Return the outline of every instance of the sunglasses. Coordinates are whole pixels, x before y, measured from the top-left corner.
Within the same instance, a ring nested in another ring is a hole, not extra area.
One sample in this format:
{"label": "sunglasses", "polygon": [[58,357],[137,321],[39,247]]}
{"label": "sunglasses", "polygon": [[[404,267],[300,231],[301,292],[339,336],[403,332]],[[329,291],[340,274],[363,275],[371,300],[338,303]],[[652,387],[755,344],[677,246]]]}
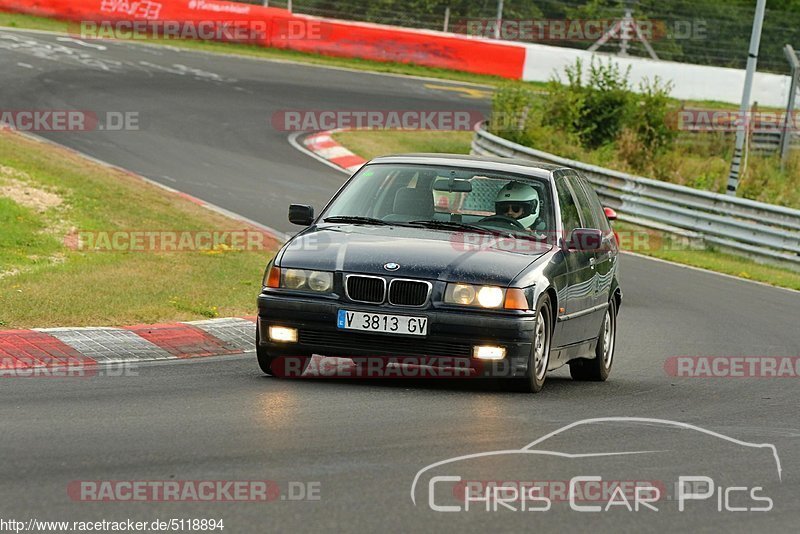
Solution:
{"label": "sunglasses", "polygon": [[533,200],[528,203],[502,203],[499,207],[500,213],[510,213],[515,215],[519,215],[524,213],[527,209],[531,209],[532,212],[535,212],[538,206],[538,201]]}

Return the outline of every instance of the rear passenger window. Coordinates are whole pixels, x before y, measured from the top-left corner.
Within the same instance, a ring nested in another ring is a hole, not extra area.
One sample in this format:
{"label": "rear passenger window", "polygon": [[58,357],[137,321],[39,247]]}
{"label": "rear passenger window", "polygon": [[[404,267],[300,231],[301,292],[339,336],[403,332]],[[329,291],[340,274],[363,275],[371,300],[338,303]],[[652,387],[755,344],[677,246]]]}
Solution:
{"label": "rear passenger window", "polygon": [[581,182],[580,178],[574,174],[567,175],[567,180],[573,193],[574,193],[582,225],[586,228],[601,229],[599,214],[595,212],[591,204],[587,193]]}
{"label": "rear passenger window", "polygon": [[611,227],[607,218],[604,212],[603,207],[591,183],[584,177],[579,175],[579,182],[583,187],[589,206],[594,214],[596,214],[596,218],[599,223],[598,228],[607,233],[611,231]]}

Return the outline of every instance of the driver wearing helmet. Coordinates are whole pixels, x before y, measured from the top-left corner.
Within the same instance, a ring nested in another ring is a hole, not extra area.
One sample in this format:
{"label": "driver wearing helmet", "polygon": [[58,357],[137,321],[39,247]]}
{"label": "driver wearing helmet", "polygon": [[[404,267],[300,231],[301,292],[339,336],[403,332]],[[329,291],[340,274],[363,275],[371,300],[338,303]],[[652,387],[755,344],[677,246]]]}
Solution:
{"label": "driver wearing helmet", "polygon": [[502,188],[498,193],[495,200],[495,210],[497,215],[515,219],[527,229],[531,228],[537,220],[539,215],[539,195],[535,188],[529,185],[523,183],[511,181]]}

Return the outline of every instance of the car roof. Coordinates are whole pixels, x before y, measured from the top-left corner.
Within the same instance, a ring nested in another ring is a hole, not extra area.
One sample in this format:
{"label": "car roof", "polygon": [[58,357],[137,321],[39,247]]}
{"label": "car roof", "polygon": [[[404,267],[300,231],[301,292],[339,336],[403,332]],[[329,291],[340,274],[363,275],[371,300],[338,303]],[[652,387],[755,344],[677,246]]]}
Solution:
{"label": "car roof", "polygon": [[383,156],[372,159],[368,164],[384,164],[388,163],[399,164],[424,164],[472,168],[477,169],[512,172],[528,174],[541,178],[550,178],[553,172],[559,169],[565,169],[566,167],[557,165],[516,158],[487,157],[474,155],[435,153],[412,153]]}

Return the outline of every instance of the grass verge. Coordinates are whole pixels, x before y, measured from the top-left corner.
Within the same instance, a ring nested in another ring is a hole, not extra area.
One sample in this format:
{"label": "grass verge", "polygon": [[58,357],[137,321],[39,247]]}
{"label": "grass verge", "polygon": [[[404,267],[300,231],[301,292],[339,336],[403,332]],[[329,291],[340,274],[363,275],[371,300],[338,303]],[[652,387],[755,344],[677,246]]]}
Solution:
{"label": "grass verge", "polygon": [[[215,213],[126,173],[97,165],[69,151],[7,132],[0,132],[0,273],[0,325],[1,329],[58,326],[121,325],[230,316],[253,315],[264,267],[272,254],[272,242],[259,233],[257,239],[263,246],[240,247],[225,238],[216,246],[199,238],[180,247],[186,251],[152,250],[145,239],[139,251],[130,252],[131,235],[123,232],[121,241],[104,244],[98,237],[116,232],[151,231],[171,233],[180,238],[195,239],[199,232],[247,231],[254,235],[253,227]],[[96,236],[95,246],[103,250],[76,246],[75,236]]]}
{"label": "grass verge", "polygon": [[448,131],[444,132],[434,131],[386,131],[347,131],[334,134],[334,139],[355,153],[368,160],[376,157],[390,154],[430,152],[443,153],[468,154],[473,133]]}
{"label": "grass verge", "polygon": [[[659,246],[635,247],[635,252],[673,262],[731,275],[746,279],[762,282],[777,286],[800,290],[800,273],[776,267],[760,264],[745,258],[721,252],[708,247],[703,250],[688,250],[678,245],[673,245],[673,240],[669,235],[622,222],[614,222],[614,228],[619,233],[623,232],[628,235],[648,235],[650,243],[659,243]],[[368,159],[381,155],[406,152],[469,153],[472,134],[468,132],[411,132],[389,131],[351,131],[334,134],[336,140],[354,152]]]}
{"label": "grass verge", "polygon": [[646,235],[650,237],[650,243],[655,242],[661,245],[656,247],[650,246],[644,248],[638,247],[633,248],[632,252],[681,264],[688,265],[745,279],[767,283],[771,285],[793,289],[800,290],[800,273],[789,270],[762,264],[731,254],[715,250],[711,245],[702,250],[687,249],[681,245],[680,241],[674,241],[669,235],[627,223],[614,222],[614,230],[619,233],[623,232],[628,235]]}

